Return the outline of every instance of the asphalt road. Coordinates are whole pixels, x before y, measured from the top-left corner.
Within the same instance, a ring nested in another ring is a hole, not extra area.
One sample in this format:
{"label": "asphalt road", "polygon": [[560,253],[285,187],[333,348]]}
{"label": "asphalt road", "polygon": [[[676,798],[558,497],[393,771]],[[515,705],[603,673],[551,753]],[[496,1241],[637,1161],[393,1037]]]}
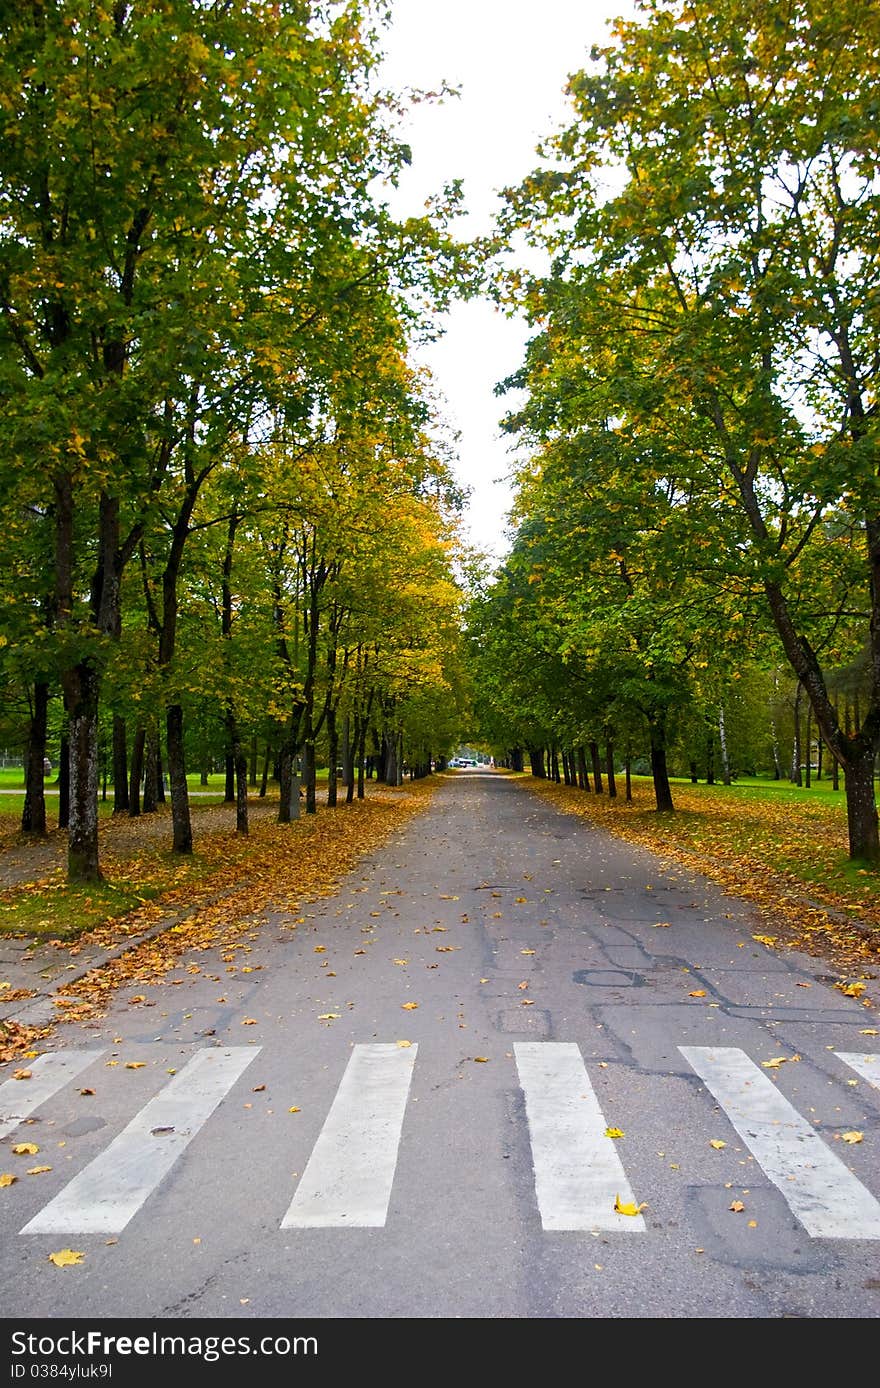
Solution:
{"label": "asphalt road", "polygon": [[[563,814],[501,775],[464,773],[444,781],[429,810],[301,918],[269,914],[236,951],[191,954],[161,985],[120,991],[100,1024],[63,1026],[26,1081],[0,1070],[0,1169],[20,1177],[0,1193],[0,1300],[5,1318],[305,1319],[376,1318],[875,1318],[880,1310],[880,1100],[875,1013],[837,990],[817,959],[765,948],[755,913],[708,883]],[[76,1266],[56,1268],[47,1257],[65,1248],[85,1255]],[[14,1155],[18,1142],[36,1143],[38,1154]]]}

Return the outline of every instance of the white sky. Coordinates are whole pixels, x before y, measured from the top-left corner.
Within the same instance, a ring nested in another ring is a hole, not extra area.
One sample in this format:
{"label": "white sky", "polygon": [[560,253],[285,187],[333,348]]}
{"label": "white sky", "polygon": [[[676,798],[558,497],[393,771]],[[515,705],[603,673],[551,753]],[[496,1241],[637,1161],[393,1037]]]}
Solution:
{"label": "white sky", "polygon": [[[404,215],[421,212],[425,198],[456,177],[462,179],[468,216],[455,225],[459,234],[469,237],[490,231],[499,188],[518,183],[536,164],[535,145],[568,118],[564,89],[569,74],[585,66],[591,45],[608,41],[608,21],[620,14],[632,15],[632,0],[392,0],[394,20],[384,36],[386,85],[437,90],[442,81],[463,90],[457,99],[418,106],[402,134],[413,147],[413,164],[392,204]],[[422,354],[446,402],[445,416],[458,433],[459,479],[472,491],[465,524],[472,546],[497,558],[507,552],[506,516],[513,495],[506,479],[511,463],[510,441],[499,434],[498,421],[510,404],[493,394],[495,385],[521,363],[526,334],[524,323],[499,315],[488,301],[457,304],[445,320],[446,335]]]}

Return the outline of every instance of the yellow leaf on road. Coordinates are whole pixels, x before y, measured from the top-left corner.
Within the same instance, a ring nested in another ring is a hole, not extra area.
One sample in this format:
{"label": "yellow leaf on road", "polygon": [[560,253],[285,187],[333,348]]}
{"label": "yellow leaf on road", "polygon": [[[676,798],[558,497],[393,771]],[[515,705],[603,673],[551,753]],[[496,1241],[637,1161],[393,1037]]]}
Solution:
{"label": "yellow leaf on road", "polygon": [[297,1113],[301,1111],[299,1106],[293,1106],[288,1109],[288,1113]]}
{"label": "yellow leaf on road", "polygon": [[646,1203],[638,1204],[627,1202],[621,1202],[619,1193],[615,1197],[614,1211],[620,1214],[631,1216],[636,1216],[643,1210],[647,1208]]}
{"label": "yellow leaf on road", "polygon": [[697,998],[706,996],[706,990],[695,990],[690,992],[689,996]]}
{"label": "yellow leaf on road", "polygon": [[776,937],[756,934],[752,936],[753,939],[770,947],[774,946],[777,942]]}
{"label": "yellow leaf on road", "polygon": [[523,949],[519,952],[524,955],[533,955],[537,952],[533,949]]}
{"label": "yellow leaf on road", "polygon": [[14,1145],[11,1149],[14,1155],[36,1155],[40,1150],[37,1144],[24,1142]]}
{"label": "yellow leaf on road", "polygon": [[319,1014],[318,1020],[332,1020],[337,1019],[342,1015],[340,1014],[330,1012],[325,1014]]}
{"label": "yellow leaf on road", "polygon": [[763,1068],[778,1068],[782,1064],[791,1061],[799,1061],[801,1057],[797,1054],[788,1057],[784,1056],[771,1058],[771,1059],[762,1063]]}
{"label": "yellow leaf on road", "polygon": [[48,1165],[39,1165],[27,1170],[27,1175],[33,1175],[40,1174],[51,1171],[52,1167]]}
{"label": "yellow leaf on road", "polygon": [[244,1018],[241,1024],[244,1025],[256,1025],[256,1019],[248,1018]]}
{"label": "yellow leaf on road", "polygon": [[880,1034],[876,1028],[867,1028],[865,1029],[861,1029],[859,1034],[871,1036],[876,1036]]}
{"label": "yellow leaf on road", "polygon": [[404,1010],[415,1010],[420,1005],[416,1002],[408,1002],[401,1005]]}
{"label": "yellow leaf on road", "polygon": [[865,990],[866,985],[862,982],[858,981],[845,984],[838,983],[834,985],[837,988],[846,996],[855,997],[859,997]]}
{"label": "yellow leaf on road", "polygon": [[401,1039],[396,1041],[396,1045],[400,1048],[411,1048],[412,1042],[405,1039]]}
{"label": "yellow leaf on road", "polygon": [[11,1173],[0,1173],[0,1188],[7,1188],[17,1181],[17,1176]]}
{"label": "yellow leaf on road", "polygon": [[475,1056],[473,1060],[477,1063],[488,1063],[490,1057],[480,1056]]}
{"label": "yellow leaf on road", "polygon": [[126,1062],[125,1068],[132,1069],[145,1068],[145,1062]]}
{"label": "yellow leaf on road", "polygon": [[714,1139],[709,1142],[709,1146],[717,1150],[722,1149],[726,1147],[726,1142],[718,1139]]}
{"label": "yellow leaf on road", "polygon": [[519,990],[526,990],[528,987],[528,981],[521,981],[517,986]]}
{"label": "yellow leaf on road", "polygon": [[605,1132],[605,1136],[609,1138],[616,1139],[623,1138],[625,1134],[623,1131],[615,1127],[606,1127]]}
{"label": "yellow leaf on road", "polygon": [[316,945],[313,952],[318,953],[325,952],[326,947],[322,945]]}
{"label": "yellow leaf on road", "polygon": [[652,928],[671,928],[671,922],[666,921],[655,922]]}
{"label": "yellow leaf on road", "polygon": [[13,1074],[13,1080],[29,1080],[32,1076],[32,1072],[28,1069],[18,1069]]}
{"label": "yellow leaf on road", "polygon": [[743,1202],[735,1199],[728,1208],[733,1212],[740,1212],[744,1211],[745,1207]]}
{"label": "yellow leaf on road", "polygon": [[852,1130],[842,1134],[842,1140],[850,1144],[862,1143],[863,1139],[863,1133],[856,1130]]}
{"label": "yellow leaf on road", "polygon": [[81,1263],[85,1256],[83,1252],[68,1249],[64,1249],[48,1255],[48,1260],[52,1262],[57,1266],[62,1267],[75,1265]]}

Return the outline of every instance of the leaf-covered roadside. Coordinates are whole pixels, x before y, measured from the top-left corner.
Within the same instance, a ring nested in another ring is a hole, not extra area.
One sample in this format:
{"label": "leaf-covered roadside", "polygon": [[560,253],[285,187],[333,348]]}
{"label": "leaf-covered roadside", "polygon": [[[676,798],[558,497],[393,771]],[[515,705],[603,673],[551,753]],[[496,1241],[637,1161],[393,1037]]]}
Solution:
{"label": "leaf-covered roadside", "polygon": [[712,795],[707,788],[676,786],[676,816],[657,815],[649,785],[633,782],[633,801],[596,795],[537,778],[527,778],[524,784],[565,812],[578,814],[600,828],[645,847],[720,884],[727,891],[756,905],[767,919],[767,932],[760,937],[769,947],[794,948],[824,958],[849,976],[875,978],[871,965],[880,965],[880,900],[876,874],[844,867],[845,840],[839,809],[821,803],[795,804],[787,798],[772,799],[742,795]]}
{"label": "leaf-covered roadside", "polygon": [[[87,942],[110,950],[167,922],[167,927],[64,988],[54,999],[61,1021],[80,1020],[97,1015],[118,987],[157,982],[186,954],[216,947],[233,951],[242,947],[242,937],[258,929],[268,909],[289,915],[291,929],[303,904],[333,894],[340,879],[363,855],[375,850],[429,804],[436,785],[418,780],[400,788],[376,787],[364,799],[330,811],[324,809],[289,826],[270,822],[257,825],[244,845],[232,827],[204,839],[203,853],[212,870],[180,882],[156,899],[147,901],[121,919],[102,924],[72,942],[54,941],[56,948],[74,957]],[[10,1061],[51,1035],[53,1026],[29,1027],[10,1021],[0,1024],[0,1062]],[[116,857],[108,850],[106,863],[130,876],[134,868],[131,858]],[[25,884],[20,891],[33,890],[33,884]]]}

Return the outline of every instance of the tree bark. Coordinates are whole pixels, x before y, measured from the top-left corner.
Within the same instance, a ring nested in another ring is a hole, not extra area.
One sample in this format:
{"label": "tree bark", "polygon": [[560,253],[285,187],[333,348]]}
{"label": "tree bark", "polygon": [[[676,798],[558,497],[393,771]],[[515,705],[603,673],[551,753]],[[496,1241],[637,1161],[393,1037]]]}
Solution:
{"label": "tree bark", "polygon": [[719,707],[719,742],[721,754],[723,784],[728,787],[731,783],[731,776],[730,761],[727,737],[724,707],[722,703]]}
{"label": "tree bark", "polygon": [[44,837],[47,831],[45,795],[45,770],[49,693],[48,682],[38,679],[34,684],[33,700],[25,758],[25,795],[21,821],[22,833]]}
{"label": "tree bark", "polygon": [[535,745],[529,745],[527,749],[530,763],[530,768],[532,776],[541,779],[545,778],[545,769],[544,764],[543,749]]}
{"label": "tree bark", "polygon": [[67,730],[61,734],[59,760],[59,814],[58,825],[60,829],[67,829],[69,825],[70,813],[70,749],[69,734]]}
{"label": "tree bark", "polygon": [[129,817],[138,817],[141,813],[141,783],[143,772],[145,741],[145,729],[143,725],[137,725],[132,751],[130,769],[129,800]]}
{"label": "tree bark", "polygon": [[327,729],[329,760],[328,771],[328,784],[327,803],[328,807],[337,807],[337,762],[339,751],[339,738],[337,726],[335,709],[331,706],[327,712]]}
{"label": "tree bark", "polygon": [[181,854],[192,854],[193,842],[185,765],[183,730],[183,712],[180,704],[169,704],[166,711],[167,745],[169,772],[173,838],[172,845],[173,852]]}
{"label": "tree bark", "polygon": [[593,777],[593,782],[595,793],[599,794],[603,794],[603,788],[600,753],[597,741],[590,741],[589,747],[592,765]]}
{"label": "tree bark", "polygon": [[577,749],[578,781],[580,788],[587,792],[591,789],[584,746],[579,745]]}
{"label": "tree bark", "polygon": [[650,720],[650,744],[652,772],[657,812],[672,812],[674,807],[668,773],[665,720],[660,716]]}
{"label": "tree bark", "polygon": [[225,780],[224,787],[224,803],[234,803],[236,799],[236,766],[234,752],[230,749],[225,752],[224,761]]}
{"label": "tree bark", "polygon": [[84,661],[70,673],[74,677],[67,679],[70,784],[70,813],[68,829],[68,877],[73,882],[85,883],[102,881],[98,853],[98,707],[99,675],[90,663]]}
{"label": "tree bark", "polygon": [[314,741],[309,740],[304,743],[303,754],[303,776],[306,800],[305,809],[307,814],[315,814],[317,809],[316,798],[316,751]]}
{"label": "tree bark", "polygon": [[144,744],[143,763],[144,785],[142,807],[143,813],[155,813],[158,803],[158,782],[157,773],[158,743],[158,728],[152,715],[147,724]]}
{"label": "tree bark", "polygon": [[[847,819],[851,858],[874,865],[880,862],[880,836],[874,786],[874,749],[869,749],[859,760],[853,759],[843,768],[846,794]],[[854,845],[861,851],[857,854],[853,852]]]}
{"label": "tree bark", "polygon": [[616,798],[617,793],[615,776],[614,761],[614,752],[613,743],[609,740],[606,744],[606,775],[609,798]]}
{"label": "tree bark", "polygon": [[259,798],[265,798],[267,794],[268,780],[270,762],[272,755],[272,750],[270,744],[266,743],[262,775],[259,793]]}

